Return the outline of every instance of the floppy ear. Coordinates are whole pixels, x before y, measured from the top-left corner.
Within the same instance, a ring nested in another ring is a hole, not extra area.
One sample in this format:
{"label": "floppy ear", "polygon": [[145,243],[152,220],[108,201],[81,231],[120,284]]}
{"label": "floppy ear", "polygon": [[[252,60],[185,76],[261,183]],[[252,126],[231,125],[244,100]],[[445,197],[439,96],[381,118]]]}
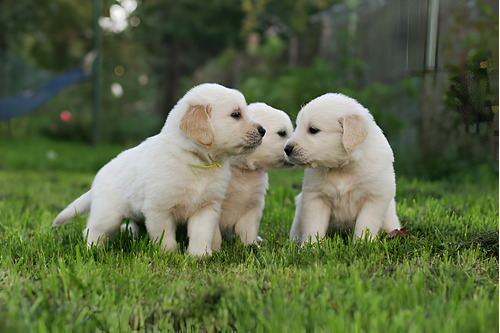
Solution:
{"label": "floppy ear", "polygon": [[209,146],[213,143],[215,135],[213,127],[210,120],[211,111],[211,107],[208,105],[190,105],[186,111],[182,119],[179,127],[188,137],[196,142],[205,146]]}
{"label": "floppy ear", "polygon": [[339,119],[339,123],[343,128],[342,143],[347,152],[349,152],[363,143],[368,133],[364,121],[361,116],[355,115],[350,115]]}

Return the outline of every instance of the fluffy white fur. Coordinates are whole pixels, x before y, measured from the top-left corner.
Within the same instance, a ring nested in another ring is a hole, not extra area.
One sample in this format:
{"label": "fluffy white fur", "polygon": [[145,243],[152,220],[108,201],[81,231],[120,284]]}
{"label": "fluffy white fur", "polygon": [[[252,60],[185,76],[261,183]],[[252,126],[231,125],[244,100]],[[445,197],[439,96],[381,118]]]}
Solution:
{"label": "fluffy white fur", "polygon": [[325,236],[329,229],[350,229],[354,226],[354,239],[367,237],[371,239],[382,229],[388,232],[400,228],[394,199],[396,190],[392,150],[387,140],[367,109],[353,99],[343,95],[329,93],[314,99],[302,108],[298,115],[296,128],[284,149],[290,162],[306,168],[304,175],[302,191],[296,198],[296,211],[289,238],[303,244],[307,241],[315,242]]}
{"label": "fluffy white fur", "polygon": [[[265,196],[268,185],[268,170],[294,167],[286,161],[283,151],[284,145],[293,132],[293,126],[291,120],[285,112],[271,107],[263,103],[253,103],[248,106],[248,110],[252,118],[259,122],[266,129],[266,133],[261,144],[250,155],[241,155],[231,158],[231,178],[222,209],[220,220],[220,230],[223,236],[227,237],[236,233],[245,245],[256,242],[258,238],[258,232],[265,203]],[[214,249],[220,247],[220,234],[214,238]]]}
{"label": "fluffy white fur", "polygon": [[[118,230],[123,220],[144,221],[151,238],[156,241],[160,240],[164,250],[177,251],[175,232],[178,223],[187,223],[189,242],[188,250],[191,255],[211,254],[214,235],[218,225],[221,206],[227,189],[230,176],[229,156],[250,152],[261,143],[265,130],[249,116],[244,96],[238,91],[215,84],[203,84],[189,90],[171,111],[161,132],[155,136],[149,138],[137,146],[123,152],[99,170],[89,191],[77,199],[61,212],[54,221],[53,226],[59,226],[74,218],[76,213],[82,215],[90,212],[84,234],[88,245],[101,244],[112,233]],[[221,167],[200,168],[199,166],[209,166],[220,162]]]}

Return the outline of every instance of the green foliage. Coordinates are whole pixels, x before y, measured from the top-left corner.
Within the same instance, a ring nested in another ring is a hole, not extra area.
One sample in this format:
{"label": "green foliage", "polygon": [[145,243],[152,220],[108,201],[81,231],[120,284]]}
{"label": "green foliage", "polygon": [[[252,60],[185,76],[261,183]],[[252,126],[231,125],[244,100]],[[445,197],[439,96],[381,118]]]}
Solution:
{"label": "green foliage", "polygon": [[479,156],[469,157],[470,152],[457,151],[459,152],[446,150],[439,156],[428,160],[416,168],[408,170],[402,170],[403,173],[417,175],[422,178],[435,180],[436,179],[454,179],[457,181],[461,181],[461,177],[471,178],[473,174],[477,178],[487,177],[492,174],[499,174],[498,161],[490,157]]}
{"label": "green foliage", "polygon": [[21,171],[30,170],[34,170],[42,172],[49,171],[71,171],[95,173],[112,158],[126,148],[122,146],[108,145],[91,146],[86,144],[61,141],[55,141],[42,137],[23,137],[22,139],[14,138],[2,138],[0,142],[0,170],[16,170]]}
{"label": "green foliage", "polygon": [[[449,88],[445,93],[447,107],[451,110],[459,113],[466,132],[474,125],[476,134],[480,134],[481,130],[480,124],[489,124],[494,118],[492,107],[498,106],[498,49],[498,35],[499,31],[498,20],[498,12],[494,12],[491,8],[478,1],[475,15],[470,14],[469,9],[456,12],[452,18],[454,23],[453,28],[455,33],[448,36],[444,43],[450,51],[458,47],[458,50],[454,52],[462,55],[456,63],[448,63],[447,68],[450,77]],[[459,36],[460,40],[454,41]]]}
{"label": "green foliage", "polygon": [[277,60],[282,57],[287,48],[287,44],[284,40],[277,36],[270,36],[266,38],[266,39],[263,45],[259,48],[258,53],[260,56],[269,61]]}
{"label": "green foliage", "polygon": [[242,7],[245,13],[244,32],[247,33],[254,31],[265,31],[270,25],[281,30],[281,32],[289,36],[293,34],[301,35],[307,32],[308,26],[308,21],[311,15],[321,12],[336,3],[343,2],[340,0],[259,0],[255,1],[249,0],[242,0]]}
{"label": "green foliage", "polygon": [[492,122],[494,118],[492,107],[495,102],[494,92],[490,91],[490,80],[488,76],[488,63],[492,60],[491,54],[489,51],[474,54],[467,59],[467,63],[462,67],[449,65],[450,77],[450,89],[445,93],[447,106],[452,110],[459,112],[466,131],[469,131],[469,126],[476,126],[476,133],[479,134],[480,124]]}
{"label": "green foliage", "polygon": [[[22,0],[14,2],[1,2],[0,7],[0,53],[1,69],[5,83],[0,89],[3,95],[16,95],[28,89],[35,89],[45,83],[53,76],[82,65],[85,55],[91,51],[93,43],[91,25],[92,3],[78,4],[77,2],[64,0],[31,2]],[[102,137],[106,141],[126,143],[143,139],[155,133],[164,120],[153,117],[160,92],[156,89],[158,78],[154,54],[142,44],[131,40],[127,43],[119,43],[107,33],[103,43],[102,96]],[[90,142],[92,133],[92,91],[91,80],[70,86],[35,112],[35,117],[42,114],[52,119],[50,130],[48,125],[43,128],[44,133],[55,138]],[[72,122],[63,125],[58,119],[59,113],[64,110],[70,111],[73,116]],[[112,95],[110,86],[118,82],[123,88],[124,94],[118,98]],[[20,131],[16,128],[17,119],[12,121],[13,130]],[[9,68],[23,68],[22,73]],[[104,8],[108,5],[104,2],[103,15],[108,13]],[[117,71],[117,66],[123,70]]]}
{"label": "green foliage", "polygon": [[294,119],[302,106],[315,98],[328,92],[340,92],[356,99],[362,104],[369,109],[384,132],[396,135],[403,126],[402,120],[394,114],[386,112],[400,95],[414,96],[416,92],[416,80],[408,79],[393,85],[387,85],[380,83],[369,84],[361,89],[341,83],[344,78],[326,62],[318,58],[311,66],[289,69],[283,74],[273,79],[268,77],[259,78],[252,76],[245,80],[241,88],[246,97],[248,102],[262,101],[285,111]]}
{"label": "green foliage", "polygon": [[[8,123],[0,123],[0,140],[8,142],[12,139],[16,139],[24,137],[26,141],[37,140],[49,141],[41,139],[40,135],[46,138],[65,141],[68,146],[75,142],[86,144],[92,144],[92,136],[93,121],[90,110],[83,110],[76,108],[68,108],[72,113],[72,118],[70,122],[63,122],[55,112],[49,112],[53,115],[33,115],[15,118]],[[110,144],[118,144],[132,146],[137,144],[149,137],[158,134],[164,124],[164,120],[157,117],[139,114],[140,115],[118,115],[115,113],[107,113],[103,115],[102,132],[102,140]]]}
{"label": "green foliage", "polygon": [[0,1],[0,49],[6,49],[11,53],[25,60],[34,67],[50,70],[56,73],[61,73],[77,66],[81,61],[84,54],[90,50],[92,42],[92,35],[84,32],[89,29],[91,19],[90,2],[88,6],[74,1],[62,0],[41,0],[34,3],[29,0],[18,0],[14,1]]}
{"label": "green foliage", "polygon": [[[306,331],[377,332],[498,332],[498,268],[498,174],[483,168],[479,179],[474,173],[463,174],[460,180],[427,181],[397,177],[397,213],[411,237],[352,244],[349,235],[334,234],[317,245],[302,248],[287,240],[294,212],[294,196],[299,193],[303,170],[272,171],[260,234],[265,240],[257,246],[245,247],[238,241],[223,241],[221,252],[210,257],[194,258],[187,255],[185,243],[177,253],[165,254],[145,236],[135,240],[124,234],[113,235],[106,249],[87,250],[81,236],[86,217],[81,217],[56,230],[49,226],[59,210],[89,187],[94,176],[97,154],[103,160],[112,158],[121,147],[68,144],[64,150],[61,142],[11,140],[0,145],[1,162],[0,179],[0,331],[75,332],[102,331],[177,331],[302,332]],[[49,147],[58,150],[60,158],[70,154],[77,164],[40,168],[41,153]],[[26,160],[21,170],[15,161],[16,157]]]}
{"label": "green foliage", "polygon": [[140,34],[147,34],[148,39],[153,36],[158,39],[169,43],[173,41],[179,41],[185,44],[195,44],[202,45],[206,48],[214,47],[220,49],[230,45],[238,45],[241,43],[240,38],[241,24],[244,14],[239,1],[225,0],[219,0],[211,1],[210,5],[196,0],[187,0],[165,1],[154,0],[144,2],[141,8],[139,8],[139,15],[147,19],[139,27]]}

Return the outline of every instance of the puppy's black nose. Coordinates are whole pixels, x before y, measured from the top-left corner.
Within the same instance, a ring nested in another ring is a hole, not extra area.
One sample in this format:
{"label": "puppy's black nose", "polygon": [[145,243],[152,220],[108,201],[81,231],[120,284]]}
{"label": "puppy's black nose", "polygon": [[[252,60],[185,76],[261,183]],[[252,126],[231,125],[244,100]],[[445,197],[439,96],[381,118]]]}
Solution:
{"label": "puppy's black nose", "polygon": [[265,128],[261,126],[259,126],[258,129],[258,131],[262,138],[263,136],[264,138],[264,136],[266,132]]}
{"label": "puppy's black nose", "polygon": [[294,148],[294,147],[290,145],[286,145],[284,148],[284,150],[287,156],[290,156]]}

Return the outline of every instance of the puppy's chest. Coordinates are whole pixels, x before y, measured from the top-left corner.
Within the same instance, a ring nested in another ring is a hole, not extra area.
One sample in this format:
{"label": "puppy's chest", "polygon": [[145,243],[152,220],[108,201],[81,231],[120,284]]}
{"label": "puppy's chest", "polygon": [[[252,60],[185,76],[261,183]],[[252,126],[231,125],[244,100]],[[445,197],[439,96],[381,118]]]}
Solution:
{"label": "puppy's chest", "polygon": [[230,175],[227,169],[219,169],[217,170],[196,170],[192,173],[184,174],[184,178],[179,176],[171,179],[170,183],[161,186],[162,190],[157,195],[156,201],[163,207],[180,219],[186,219],[201,208],[210,205],[220,205],[224,198],[227,188],[228,179]]}
{"label": "puppy's chest", "polygon": [[330,205],[332,210],[332,218],[338,222],[343,221],[348,222],[356,218],[365,199],[365,191],[362,183],[354,182],[341,179],[336,179],[323,187],[322,191],[327,201]]}
{"label": "puppy's chest", "polygon": [[248,172],[241,174],[232,176],[225,198],[224,205],[224,209],[244,210],[247,208],[252,208],[256,205],[260,204],[264,199],[268,185],[266,174]]}
{"label": "puppy's chest", "polygon": [[182,186],[185,188],[179,190],[184,192],[184,196],[186,196],[190,202],[194,203],[198,203],[202,204],[206,202],[217,201],[222,201],[223,198],[227,189],[227,180],[221,174],[215,174],[211,177],[196,177]]}
{"label": "puppy's chest", "polygon": [[352,179],[333,178],[327,180],[323,185],[322,191],[330,198],[335,201],[354,196],[356,196],[357,192],[361,191],[362,184]]}

